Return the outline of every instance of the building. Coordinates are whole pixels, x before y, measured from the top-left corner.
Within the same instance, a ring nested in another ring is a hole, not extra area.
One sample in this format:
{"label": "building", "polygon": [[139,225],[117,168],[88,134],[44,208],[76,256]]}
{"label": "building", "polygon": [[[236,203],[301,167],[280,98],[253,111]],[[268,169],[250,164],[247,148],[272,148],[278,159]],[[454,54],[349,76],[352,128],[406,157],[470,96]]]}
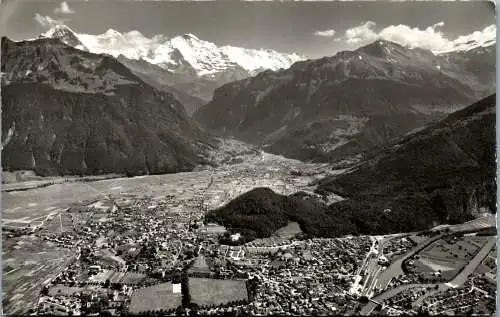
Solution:
{"label": "building", "polygon": [[239,233],[237,233],[230,236],[231,237],[231,241],[235,242],[236,241],[237,241],[241,238],[241,234]]}
{"label": "building", "polygon": [[379,257],[378,262],[379,265],[383,265],[384,266],[389,264],[389,263],[388,259],[384,256],[383,255]]}

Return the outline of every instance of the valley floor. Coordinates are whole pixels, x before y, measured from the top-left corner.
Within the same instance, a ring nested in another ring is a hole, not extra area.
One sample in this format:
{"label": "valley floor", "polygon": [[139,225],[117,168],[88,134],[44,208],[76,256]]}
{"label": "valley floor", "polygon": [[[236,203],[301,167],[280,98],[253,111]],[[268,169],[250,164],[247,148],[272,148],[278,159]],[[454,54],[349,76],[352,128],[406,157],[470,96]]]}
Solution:
{"label": "valley floor", "polygon": [[[296,237],[302,233],[297,223],[291,223],[270,237],[234,247],[219,244],[218,236],[226,231],[223,226],[203,225],[203,216],[206,211],[222,206],[234,198],[257,187],[268,187],[279,194],[291,194],[301,190],[312,192],[314,181],[327,175],[342,172],[329,170],[328,166],[301,162],[265,153],[257,152],[240,156],[241,160],[214,168],[201,169],[195,172],[87,181],[55,182],[48,186],[33,188],[25,183],[12,184],[10,190],[2,192],[3,260],[4,313],[17,314],[30,312],[88,314],[107,310],[113,314],[147,311],[172,312],[182,306],[198,310],[203,314],[230,312],[269,314],[309,314],[332,313],[349,314],[392,313],[425,310],[434,313],[471,308],[456,307],[445,298],[452,296],[463,296],[465,302],[474,302],[487,312],[491,305],[488,297],[479,300],[477,294],[492,294],[490,285],[496,266],[489,259],[496,257],[492,236],[475,236],[475,232],[495,226],[491,216],[463,225],[438,228],[435,234],[404,233],[387,236],[367,236],[301,240]],[[452,279],[439,278],[429,267],[443,267],[449,256],[455,256],[459,265],[450,268]],[[420,307],[403,304],[407,298],[419,299]],[[227,289],[231,289],[231,302],[227,300]],[[472,231],[472,238],[461,233]],[[331,202],[343,198],[330,196]],[[418,265],[414,267],[408,264],[409,259]],[[436,243],[443,251],[432,249]]]}
{"label": "valley floor", "polygon": [[[168,201],[169,208],[180,210],[187,215],[196,215],[196,219],[205,211],[221,206],[237,196],[256,187],[268,187],[279,193],[288,194],[307,188],[310,182],[329,173],[324,165],[308,164],[265,153],[243,156],[243,162],[194,172],[121,178],[116,176],[77,178],[73,177],[30,180],[22,182],[13,182],[3,185],[2,202],[2,225],[4,229],[3,265],[9,269],[3,272],[4,300],[4,308],[11,313],[21,312],[29,302],[37,298],[42,282],[50,278],[49,271],[55,274],[66,267],[60,263],[52,262],[42,257],[38,260],[33,257],[33,252],[48,255],[55,254],[55,259],[70,258],[70,254],[76,250],[76,245],[66,248],[53,245],[30,233],[39,230],[46,230],[55,235],[65,232],[66,226],[61,219],[72,207],[87,206],[92,209],[107,212],[106,206],[134,200],[150,200],[150,207],[163,204]],[[301,177],[290,175],[290,169],[305,171],[314,175]],[[22,281],[32,285],[27,290]]]}

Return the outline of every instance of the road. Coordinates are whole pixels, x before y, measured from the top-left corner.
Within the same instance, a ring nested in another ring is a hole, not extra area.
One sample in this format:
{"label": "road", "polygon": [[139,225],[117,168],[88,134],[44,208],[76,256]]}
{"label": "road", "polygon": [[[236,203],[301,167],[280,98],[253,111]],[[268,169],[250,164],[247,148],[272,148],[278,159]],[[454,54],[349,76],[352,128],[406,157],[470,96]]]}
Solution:
{"label": "road", "polygon": [[[453,278],[450,282],[438,284],[413,284],[402,285],[388,290],[372,298],[373,301],[380,303],[406,290],[417,287],[434,287],[438,285],[438,290],[443,291],[449,288],[455,288],[465,283],[469,275],[473,273],[476,268],[487,255],[495,244],[496,240],[496,236],[492,236],[487,242],[469,263],[464,268],[460,273]],[[376,308],[377,304],[373,302],[370,302],[361,309],[360,315],[368,315]]]}

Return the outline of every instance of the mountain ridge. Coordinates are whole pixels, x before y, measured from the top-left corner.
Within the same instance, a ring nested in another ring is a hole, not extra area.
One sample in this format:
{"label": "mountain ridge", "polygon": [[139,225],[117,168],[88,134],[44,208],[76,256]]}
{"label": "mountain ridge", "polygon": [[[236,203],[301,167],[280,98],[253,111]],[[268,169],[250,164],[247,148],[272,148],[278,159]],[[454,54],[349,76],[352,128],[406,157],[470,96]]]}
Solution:
{"label": "mountain ridge", "polygon": [[135,60],[129,59],[122,55],[118,55],[117,60],[128,68],[137,76],[150,85],[160,90],[172,93],[183,105],[188,115],[190,116],[198,109],[205,104],[204,100],[175,87],[171,77],[176,77],[176,75],[156,65],[154,65],[142,60]]}
{"label": "mountain ridge", "polygon": [[[128,66],[132,67],[137,75],[154,85],[168,91],[179,91],[206,102],[212,98],[214,90],[222,84],[248,77],[266,69],[275,69],[287,68],[293,63],[304,58],[296,54],[286,54],[267,49],[249,49],[231,46],[218,46],[213,43],[199,39],[196,35],[189,33],[168,39],[161,34],[149,39],[137,31],[131,31],[123,34],[115,30],[110,29],[100,35],[80,34],[65,25],[58,25],[39,36],[43,38],[52,37],[58,38],[68,45],[95,53],[109,54]],[[188,101],[187,111],[191,113],[200,106],[198,102]],[[152,67],[159,67],[162,71],[152,71]],[[189,98],[178,94],[181,99],[188,100]]]}
{"label": "mountain ridge", "polygon": [[[106,53],[118,58],[120,54],[130,59],[143,60],[171,71],[176,69],[169,69],[169,65],[173,67],[180,62],[187,62],[200,76],[217,73],[222,68],[240,67],[252,74],[263,69],[277,69],[290,66],[293,62],[304,59],[304,58],[296,54],[280,53],[270,49],[252,49],[230,46],[218,46],[213,43],[199,39],[196,35],[189,33],[169,38],[158,36],[161,40],[154,43],[144,43],[143,47],[127,50],[117,47],[120,40],[127,42],[126,35],[111,29],[100,35],[80,34],[65,25],[59,25],[40,35],[44,37],[58,37],[62,34],[61,40],[67,40],[66,37],[73,37],[79,40],[90,51],[98,53]],[[181,53],[181,58],[175,57],[175,53]],[[137,31],[132,31],[126,34],[134,33],[141,34]],[[115,47],[110,45],[115,41]],[[103,44],[109,44],[108,48]]]}
{"label": "mountain ridge", "polygon": [[[334,192],[348,198],[345,202],[336,204],[340,211],[361,208],[367,210],[367,220],[369,210],[388,208],[395,199],[403,201],[409,197],[420,197],[421,203],[427,205],[426,210],[434,211],[442,223],[459,223],[468,220],[483,209],[496,213],[496,197],[495,152],[496,148],[495,129],[496,95],[494,94],[448,116],[444,119],[419,131],[403,137],[393,143],[376,150],[367,159],[347,173],[334,177],[328,177],[319,182],[317,192],[322,194]],[[410,212],[416,208],[406,206]],[[374,207],[368,207],[365,202],[369,202]]]}
{"label": "mountain ridge", "polygon": [[[325,160],[346,154],[355,154],[372,146],[379,145],[393,137],[410,131],[462,107],[494,91],[494,69],[488,68],[494,61],[494,52],[491,48],[485,50],[481,60],[473,55],[476,51],[470,51],[474,58],[456,58],[452,55],[437,55],[422,49],[410,49],[391,42],[378,40],[354,51],[342,51],[331,57],[297,62],[288,69],[277,71],[264,71],[255,76],[226,84],[215,90],[213,100],[197,111],[193,117],[209,130],[224,135],[229,135],[259,145],[274,153],[304,160]],[[473,70],[481,66],[481,73],[477,76]],[[460,62],[454,65],[453,58]]]}
{"label": "mountain ridge", "polygon": [[[2,37],[2,133],[11,137],[3,141],[2,165],[5,170],[33,169],[40,175],[121,173],[131,175],[185,171],[207,162],[203,154],[216,143],[213,139],[199,128],[187,115],[181,103],[170,93],[161,91],[147,84],[126,67],[109,55],[95,54],[74,48],[63,43],[58,39],[46,38],[33,41],[14,42]],[[25,94],[27,88],[31,93]]]}

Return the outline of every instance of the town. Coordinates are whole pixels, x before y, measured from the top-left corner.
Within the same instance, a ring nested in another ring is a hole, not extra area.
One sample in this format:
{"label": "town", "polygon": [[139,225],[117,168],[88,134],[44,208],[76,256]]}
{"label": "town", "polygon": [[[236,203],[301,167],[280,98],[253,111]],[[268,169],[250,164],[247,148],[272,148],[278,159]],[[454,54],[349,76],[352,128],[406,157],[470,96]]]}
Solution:
{"label": "town", "polygon": [[[115,200],[100,200],[84,206],[70,208],[52,219],[45,226],[27,234],[32,240],[69,250],[68,260],[57,274],[43,282],[37,292],[36,301],[27,314],[91,315],[106,312],[112,315],[150,313],[176,314],[194,310],[207,315],[225,312],[256,315],[283,314],[289,315],[354,314],[370,312],[366,304],[374,304],[373,312],[379,314],[415,314],[422,312],[438,315],[446,313],[463,314],[488,312],[495,308],[495,262],[494,237],[472,234],[447,236],[446,240],[435,239],[446,233],[433,233],[428,236],[402,237],[398,236],[380,237],[361,236],[330,239],[301,239],[300,225],[291,223],[270,238],[261,239],[239,246],[227,246],[219,243],[219,237],[226,232],[225,228],[216,224],[205,224],[202,215],[185,206],[176,206],[170,197],[158,200],[123,196]],[[422,259],[437,246],[429,245],[422,251],[403,262],[404,271],[390,279],[385,288],[379,282],[395,261],[426,239],[461,246],[456,248],[466,250],[463,266],[487,246],[486,254],[461,285],[448,285],[459,270],[435,264],[436,272],[428,269],[434,267]],[[379,301],[377,295],[406,286],[412,286]]]}
{"label": "town", "polygon": [[[310,165],[292,160],[285,162],[275,156],[256,153],[246,157],[247,162],[187,173],[67,183],[62,193],[58,184],[26,191],[5,192],[3,237],[4,289],[3,308],[8,314],[34,314],[76,315],[185,314],[195,311],[202,315],[233,314],[238,315],[321,315],[418,314],[424,312],[435,315],[450,314],[490,313],[494,311],[496,283],[495,219],[493,215],[484,215],[466,224],[440,227],[425,232],[401,233],[384,236],[347,236],[336,238],[314,238],[304,235],[298,223],[292,221],[269,237],[238,244],[239,234],[229,235],[233,245],[225,245],[220,238],[229,234],[226,227],[205,221],[204,212],[223,205],[238,195],[255,187],[266,186],[283,194],[303,191],[312,193],[314,180],[325,175],[325,169],[320,165]],[[16,210],[14,206],[22,206],[25,218],[12,218],[10,210]],[[65,205],[54,205],[46,197],[67,195],[57,201],[69,200]],[[248,159],[255,168],[248,168]]]}

